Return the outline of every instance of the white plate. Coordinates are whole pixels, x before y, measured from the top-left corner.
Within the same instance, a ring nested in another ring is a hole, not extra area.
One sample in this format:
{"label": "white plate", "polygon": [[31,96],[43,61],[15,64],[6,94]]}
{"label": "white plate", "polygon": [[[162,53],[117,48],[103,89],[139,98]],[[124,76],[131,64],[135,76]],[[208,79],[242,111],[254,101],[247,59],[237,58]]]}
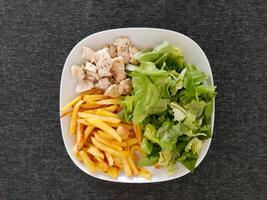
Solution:
{"label": "white plate", "polygon": [[[206,73],[209,77],[208,83],[213,86],[213,79],[211,69],[207,58],[202,50],[193,40],[182,34],[169,30],[150,28],[123,28],[119,29],[114,29],[96,33],[89,36],[80,41],[71,51],[66,60],[62,73],[60,92],[60,107],[63,107],[65,104],[78,95],[74,90],[76,82],[70,75],[70,69],[73,64],[81,64],[84,62],[81,57],[82,47],[87,46],[97,50],[101,48],[105,45],[113,42],[114,38],[121,36],[125,36],[129,37],[134,45],[139,48],[154,47],[165,40],[182,49],[184,53],[186,61],[187,62],[194,64],[200,69]],[[73,139],[70,135],[68,130],[69,126],[69,117],[61,118],[61,126],[62,134],[65,146],[68,153],[73,162],[84,172],[96,178],[104,180],[116,182],[139,183],[148,183],[165,181],[178,178],[186,174],[190,171],[178,162],[178,170],[173,175],[169,176],[164,169],[154,169],[154,167],[148,168],[152,171],[153,175],[151,180],[147,180],[141,177],[128,177],[122,173],[119,175],[118,179],[114,180],[105,174],[99,173],[93,174],[87,171],[83,163],[79,162],[75,157],[72,150],[73,144]],[[205,141],[197,163],[198,166],[205,156],[210,146],[211,138]],[[212,117],[212,131],[213,133],[214,116],[214,110]],[[197,168],[195,173],[198,173]]]}

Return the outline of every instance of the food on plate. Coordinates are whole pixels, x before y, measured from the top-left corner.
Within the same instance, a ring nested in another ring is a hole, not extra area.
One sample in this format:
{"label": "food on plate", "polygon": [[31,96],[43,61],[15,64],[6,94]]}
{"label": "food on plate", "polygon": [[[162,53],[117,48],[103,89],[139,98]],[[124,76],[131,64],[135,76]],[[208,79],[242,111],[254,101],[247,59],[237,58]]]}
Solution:
{"label": "food on plate", "polygon": [[141,145],[146,154],[145,158],[139,160],[139,166],[150,166],[155,165],[156,168],[166,168],[169,173],[173,173],[177,169],[176,162],[180,162],[192,172],[194,171],[204,140],[211,137],[211,121],[214,101],[216,94],[216,87],[207,85],[207,75],[198,69],[195,65],[186,63],[181,50],[165,41],[153,49],[145,49],[133,55],[138,62],[138,65],[129,64],[126,68],[132,80],[133,89],[132,94],[122,98],[121,102],[122,108],[120,115],[124,121],[129,121],[139,125],[144,133]]}
{"label": "food on plate", "polygon": [[[75,98],[62,108],[63,116],[71,111],[70,128],[70,132],[74,137],[73,151],[77,159],[85,164],[87,170],[93,173],[98,171],[105,173],[113,178],[117,178],[120,171],[124,171],[127,176],[139,175],[150,180],[152,173],[135,164],[139,154],[143,154],[140,144],[142,134],[139,126],[128,123],[122,122],[118,114],[121,108],[118,99],[111,98],[102,94],[97,94],[99,90],[92,90],[92,91],[84,93]],[[92,108],[82,107],[87,104],[98,105]]]}
{"label": "food on plate", "polygon": [[75,91],[79,93],[90,90],[94,88],[98,88],[102,90],[107,96],[114,97],[118,97],[122,95],[130,94],[131,90],[131,80],[127,78],[125,70],[125,65],[129,63],[137,64],[137,60],[134,58],[134,54],[138,52],[137,48],[133,46],[128,37],[119,37],[114,40],[114,44],[110,44],[106,46],[102,49],[96,51],[88,47],[83,47],[81,56],[85,62],[80,65],[73,65],[71,68],[71,75],[76,78],[77,82]]}
{"label": "food on plate", "polygon": [[120,37],[115,39],[113,44],[109,44],[97,51],[85,46],[82,50],[82,57],[86,62],[81,65],[72,65],[71,74],[77,81],[76,92],[81,93],[61,109],[61,116],[70,116],[70,132],[75,138],[73,150],[75,155],[79,161],[83,162],[90,172],[101,171],[114,178],[118,177],[119,172],[123,171],[128,176],[134,176],[139,175],[150,180],[153,174],[144,167],[153,166],[157,169],[165,168],[169,174],[173,173],[177,168],[176,162],[180,162],[193,173],[204,141],[212,136],[212,127],[211,123],[214,101],[216,94],[216,87],[208,85],[208,76],[194,65],[186,63],[182,51],[178,48],[165,41],[152,49],[147,48],[140,50],[134,46],[127,37]]}

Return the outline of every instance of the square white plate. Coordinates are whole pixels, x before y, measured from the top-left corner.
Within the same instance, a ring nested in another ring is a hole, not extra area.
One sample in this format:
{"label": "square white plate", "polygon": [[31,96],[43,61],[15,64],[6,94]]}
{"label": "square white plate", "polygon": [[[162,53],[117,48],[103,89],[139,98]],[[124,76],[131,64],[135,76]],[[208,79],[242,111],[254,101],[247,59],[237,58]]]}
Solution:
{"label": "square white plate", "polygon": [[[191,63],[195,65],[209,76],[208,83],[209,85],[213,85],[213,79],[211,69],[207,58],[202,50],[193,40],[182,34],[169,30],[150,28],[123,28],[119,29],[114,29],[100,32],[90,35],[79,42],[71,51],[66,60],[62,73],[60,91],[60,108],[64,106],[68,102],[78,95],[74,90],[75,88],[76,82],[70,74],[70,69],[73,64],[81,64],[85,61],[81,58],[82,48],[84,45],[96,50],[101,48],[107,44],[112,43],[117,36],[125,36],[129,37],[133,44],[140,49],[148,47],[154,47],[162,42],[166,40],[175,46],[181,48],[184,54],[186,62]],[[65,146],[70,157],[77,167],[86,173],[96,178],[109,181],[131,183],[145,183],[160,182],[178,178],[190,172],[181,163],[177,163],[178,170],[170,176],[167,173],[165,169],[156,169],[153,167],[147,168],[151,170],[153,175],[151,180],[147,180],[141,177],[128,177],[122,172],[116,180],[115,180],[102,173],[93,173],[88,172],[83,163],[79,162],[76,158],[72,150],[73,144],[73,139],[69,133],[69,117],[60,118],[61,122],[61,126],[62,134]],[[205,156],[210,146],[211,138],[205,141],[197,163],[198,166]],[[212,121],[212,131],[213,133],[214,116],[215,110],[213,110]]]}

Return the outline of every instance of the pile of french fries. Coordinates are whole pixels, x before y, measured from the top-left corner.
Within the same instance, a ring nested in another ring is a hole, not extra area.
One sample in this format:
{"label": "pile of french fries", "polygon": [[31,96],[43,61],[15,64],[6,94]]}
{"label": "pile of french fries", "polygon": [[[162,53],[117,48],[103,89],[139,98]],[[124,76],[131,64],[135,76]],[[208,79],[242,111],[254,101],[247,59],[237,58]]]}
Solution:
{"label": "pile of french fries", "polygon": [[124,171],[127,176],[134,176],[139,175],[147,179],[151,179],[151,172],[143,168],[135,165],[139,155],[145,154],[140,147],[142,134],[139,126],[134,124],[122,122],[117,113],[120,111],[119,99],[105,96],[99,90],[92,90],[92,91],[84,93],[78,96],[61,109],[61,117],[66,116],[70,116],[70,134],[73,134],[75,139],[73,149],[75,155],[78,160],[84,163],[86,167],[91,173],[98,172],[103,172],[116,179],[121,171]]}

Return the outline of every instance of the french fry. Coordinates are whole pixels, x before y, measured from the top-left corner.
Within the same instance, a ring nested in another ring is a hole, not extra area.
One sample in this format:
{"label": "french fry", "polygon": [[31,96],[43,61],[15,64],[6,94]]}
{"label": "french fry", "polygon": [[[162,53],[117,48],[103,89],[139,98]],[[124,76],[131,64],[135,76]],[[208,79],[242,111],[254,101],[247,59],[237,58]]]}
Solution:
{"label": "french fry", "polygon": [[119,134],[122,139],[125,140],[129,138],[130,132],[130,131],[121,126],[119,126],[116,130]]}
{"label": "french fry", "polygon": [[82,105],[81,104],[81,108],[88,109],[92,109],[101,108],[102,106],[98,104],[94,104],[90,103],[89,104],[87,103]]}
{"label": "french fry", "polygon": [[138,170],[138,174],[143,177],[149,180],[153,177],[152,176],[151,172],[143,168],[141,168]]}
{"label": "french fry", "polygon": [[133,173],[133,175],[137,175],[138,173],[138,171],[136,167],[132,157],[131,156],[130,152],[128,150],[126,153],[126,157],[129,165]]}
{"label": "french fry", "polygon": [[72,111],[67,111],[61,115],[60,118],[64,117],[65,116],[71,116],[72,115]]}
{"label": "french fry", "polygon": [[95,118],[90,118],[92,119],[88,119],[86,120],[94,126],[97,127],[102,130],[109,134],[113,137],[118,141],[121,142],[122,140],[119,134],[110,126],[106,123],[100,120]]}
{"label": "french fry", "polygon": [[112,156],[114,163],[114,165],[120,168],[121,170],[123,167],[122,162],[120,158],[118,157],[116,157]]}
{"label": "french fry", "polygon": [[74,105],[80,100],[81,100],[82,96],[83,95],[80,95],[78,96],[68,103],[61,109],[61,113],[64,113],[70,108]]}
{"label": "french fry", "polygon": [[83,161],[85,165],[88,170],[88,171],[93,172],[96,170],[95,167],[94,163],[87,154],[84,150],[83,150],[79,152],[79,154]]}
{"label": "french fry", "polygon": [[76,158],[80,161],[82,161],[82,159],[79,154],[79,151],[77,149],[77,143],[75,143],[75,145],[73,147],[73,151]]}
{"label": "french fry", "polygon": [[87,140],[87,139],[92,132],[94,128],[94,126],[90,124],[89,123],[84,132],[84,144]]}
{"label": "french fry", "polygon": [[87,113],[83,112],[79,112],[78,115],[81,118],[86,119],[91,118],[95,118],[100,120],[104,122],[111,123],[120,123],[121,121],[121,120],[117,118],[104,116],[92,114]]}
{"label": "french fry", "polygon": [[76,136],[77,134],[77,142],[76,140],[77,146],[77,150],[80,151],[82,150],[84,145],[83,141],[84,141],[83,135],[83,131],[84,131],[83,125],[78,122],[77,123],[77,129],[76,134],[77,132]]}
{"label": "french fry", "polygon": [[108,105],[119,104],[119,99],[105,99],[103,100],[97,101],[96,103],[100,105]]}
{"label": "french fry", "polygon": [[141,144],[142,139],[141,134],[141,130],[139,125],[134,124],[132,125],[133,129],[134,133],[135,133],[136,137],[138,140],[138,144]]}
{"label": "french fry", "polygon": [[110,140],[114,139],[114,137],[113,137],[109,134],[108,134],[105,132],[101,130],[98,130],[98,134],[103,138]]}
{"label": "french fry", "polygon": [[99,162],[101,169],[105,172],[107,172],[109,169],[109,165],[103,160],[101,159],[97,162]]}
{"label": "french fry", "polygon": [[127,139],[126,142],[128,146],[130,146],[138,143],[138,139],[136,138],[130,138],[132,139]]}
{"label": "french fry", "polygon": [[140,146],[136,145],[133,145],[132,147],[131,145],[130,152],[133,159],[134,160],[138,159],[137,158],[135,153],[136,151],[140,151]]}
{"label": "french fry", "polygon": [[124,123],[117,124],[111,123],[109,123],[110,126],[115,128],[119,128],[117,127],[121,126],[126,129],[128,130],[132,130],[132,126],[129,125]]}
{"label": "french fry", "polygon": [[108,111],[112,112],[116,111],[117,107],[117,105],[111,105],[111,106],[100,108],[105,110]]}
{"label": "french fry", "polygon": [[113,149],[118,151],[122,151],[123,149],[122,147],[116,144],[111,140],[107,140],[103,138],[97,133],[96,135],[95,133],[95,138],[98,142],[102,143],[107,146]]}
{"label": "french fry", "polygon": [[132,176],[131,166],[130,168],[128,161],[124,155],[123,157],[121,157],[122,162],[123,166],[126,176]]}
{"label": "french fry", "polygon": [[104,109],[97,109],[95,114],[99,115],[108,116],[106,117],[111,117],[119,119],[119,116],[118,115],[108,111]]}
{"label": "french fry", "polygon": [[115,140],[114,139],[113,137],[101,130],[97,130],[99,131],[97,132],[100,137],[107,140],[112,140],[112,144],[113,143],[122,147],[126,147],[127,145],[127,143],[123,141],[121,142],[119,142]]}
{"label": "french fry", "polygon": [[91,109],[93,110],[88,110],[82,111],[85,113],[91,114],[95,114],[97,109]]}
{"label": "french fry", "polygon": [[75,132],[76,126],[77,115],[80,105],[82,105],[84,101],[80,100],[75,104],[75,105],[73,109],[72,115],[71,117],[70,132],[72,134],[76,133]]}
{"label": "french fry", "polygon": [[90,145],[87,150],[87,152],[96,157],[98,157],[103,160],[104,158],[104,154],[98,149],[92,145]]}
{"label": "french fry", "polygon": [[94,101],[98,100],[107,99],[108,97],[104,95],[100,94],[96,94],[94,95],[85,95],[83,96],[83,100],[88,101]]}
{"label": "french fry", "polygon": [[108,169],[107,174],[113,178],[114,179],[116,179],[118,177],[119,169],[116,167],[109,167],[109,171]]}
{"label": "french fry", "polygon": [[106,152],[104,153],[109,165],[109,166],[113,166],[114,162],[112,156],[108,153]]}
{"label": "french fry", "polygon": [[122,153],[111,148],[106,146],[103,144],[99,142],[93,137],[91,137],[92,142],[94,146],[101,150],[110,154],[118,157],[122,157],[123,156]]}

